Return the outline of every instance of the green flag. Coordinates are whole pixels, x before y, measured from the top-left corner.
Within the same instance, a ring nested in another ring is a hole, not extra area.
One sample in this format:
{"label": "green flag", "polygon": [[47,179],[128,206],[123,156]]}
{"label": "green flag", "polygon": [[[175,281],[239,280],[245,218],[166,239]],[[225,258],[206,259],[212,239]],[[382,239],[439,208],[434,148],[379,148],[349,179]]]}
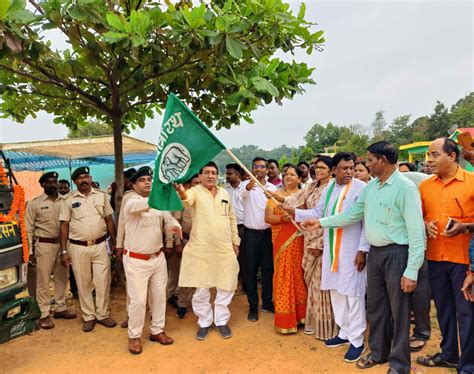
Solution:
{"label": "green flag", "polygon": [[157,153],[152,188],[149,198],[149,206],[155,209],[169,211],[180,210],[184,207],[179,197],[171,183],[182,183],[188,180],[225,148],[225,147],[196,116],[193,112],[186,107],[174,94],[170,94],[167,101],[165,113],[157,147]]}

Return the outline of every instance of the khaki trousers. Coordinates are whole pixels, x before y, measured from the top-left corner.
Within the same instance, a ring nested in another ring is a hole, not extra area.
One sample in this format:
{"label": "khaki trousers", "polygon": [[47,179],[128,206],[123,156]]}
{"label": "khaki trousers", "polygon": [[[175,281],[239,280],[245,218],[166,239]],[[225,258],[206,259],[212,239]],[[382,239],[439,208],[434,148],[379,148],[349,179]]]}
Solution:
{"label": "khaki trousers", "polygon": [[[108,310],[110,295],[111,271],[110,260],[106,248],[105,241],[99,244],[90,246],[82,246],[69,243],[69,254],[72,260],[72,265],[75,276],[78,289],[80,304],[84,321],[90,321],[95,319],[102,320],[110,316]],[[95,287],[95,305],[92,293],[93,286]]]}
{"label": "khaki trousers", "polygon": [[179,292],[179,288],[178,283],[181,263],[181,259],[176,252],[173,252],[171,256],[167,260],[168,277],[167,290],[167,297],[174,296],[178,296]]}
{"label": "khaki trousers", "polygon": [[132,258],[127,254],[122,257],[127,281],[127,294],[129,299],[128,310],[128,332],[129,338],[140,338],[144,327],[146,310],[147,294],[149,294],[149,301],[151,316],[150,333],[154,335],[161,333],[165,325],[166,301],[166,289],[168,278],[166,260],[163,253],[156,257],[146,260]]}
{"label": "khaki trousers", "polygon": [[59,244],[45,243],[38,243],[36,245],[35,255],[36,259],[36,297],[41,313],[41,318],[49,316],[51,299],[49,286],[50,286],[51,273],[54,275],[54,288],[55,310],[58,312],[66,310],[66,294],[68,270],[61,265],[59,258]]}

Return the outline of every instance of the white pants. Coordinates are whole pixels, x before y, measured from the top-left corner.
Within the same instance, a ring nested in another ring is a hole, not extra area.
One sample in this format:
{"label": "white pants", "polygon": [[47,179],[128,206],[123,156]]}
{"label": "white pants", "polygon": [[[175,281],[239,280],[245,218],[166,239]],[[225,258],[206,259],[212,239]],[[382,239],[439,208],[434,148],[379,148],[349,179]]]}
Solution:
{"label": "white pants", "polygon": [[334,313],[336,323],[340,328],[338,336],[342,339],[348,340],[356,349],[362,345],[364,340],[363,335],[366,329],[366,319],[365,300],[364,296],[347,296],[339,293],[335,290],[330,290],[331,301]]}
{"label": "white pants", "polygon": [[231,315],[228,306],[231,302],[235,291],[228,291],[217,288],[217,292],[214,304],[214,314],[210,302],[210,288],[196,288],[192,300],[192,306],[194,312],[198,318],[198,325],[201,327],[210,327],[214,320],[215,326],[220,326],[227,325]]}
{"label": "white pants", "polygon": [[127,281],[127,294],[129,299],[128,310],[128,332],[129,338],[137,338],[141,337],[145,321],[147,294],[149,294],[149,301],[151,316],[150,333],[154,335],[162,333],[165,325],[166,299],[166,287],[168,278],[166,260],[164,254],[162,254],[149,260],[138,259],[129,257],[127,253],[123,258],[124,267]]}

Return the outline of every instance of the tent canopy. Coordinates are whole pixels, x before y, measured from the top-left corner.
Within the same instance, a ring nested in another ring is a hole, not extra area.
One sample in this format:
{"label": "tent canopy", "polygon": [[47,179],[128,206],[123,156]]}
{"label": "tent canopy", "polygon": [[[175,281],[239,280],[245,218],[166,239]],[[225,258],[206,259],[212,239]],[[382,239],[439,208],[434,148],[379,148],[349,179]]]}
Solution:
{"label": "tent canopy", "polygon": [[[63,167],[77,167],[85,165],[114,164],[114,147],[113,136],[97,136],[99,137],[65,139],[61,140],[40,141],[0,144],[0,149],[10,161],[12,168],[19,171],[24,170],[42,170]],[[123,146],[124,162],[125,166],[139,164],[149,162],[155,159],[156,155],[156,145],[125,135],[123,137]]]}

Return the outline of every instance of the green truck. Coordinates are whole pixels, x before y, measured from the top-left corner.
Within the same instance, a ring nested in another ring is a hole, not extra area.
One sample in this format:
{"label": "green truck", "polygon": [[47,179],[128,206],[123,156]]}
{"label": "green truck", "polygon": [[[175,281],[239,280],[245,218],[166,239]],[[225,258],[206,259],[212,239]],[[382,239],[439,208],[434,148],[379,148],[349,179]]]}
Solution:
{"label": "green truck", "polygon": [[[16,337],[24,335],[38,329],[36,320],[40,317],[40,313],[38,305],[34,299],[30,297],[17,297],[26,289],[27,283],[27,269],[28,263],[23,262],[23,252],[19,220],[18,215],[15,220],[8,222],[0,222],[0,343],[4,343]],[[0,163],[3,158],[3,165],[8,174],[8,184],[3,184],[0,180],[0,213],[5,216],[9,213],[13,199],[13,185],[16,181],[10,168],[8,161],[0,150]]]}

